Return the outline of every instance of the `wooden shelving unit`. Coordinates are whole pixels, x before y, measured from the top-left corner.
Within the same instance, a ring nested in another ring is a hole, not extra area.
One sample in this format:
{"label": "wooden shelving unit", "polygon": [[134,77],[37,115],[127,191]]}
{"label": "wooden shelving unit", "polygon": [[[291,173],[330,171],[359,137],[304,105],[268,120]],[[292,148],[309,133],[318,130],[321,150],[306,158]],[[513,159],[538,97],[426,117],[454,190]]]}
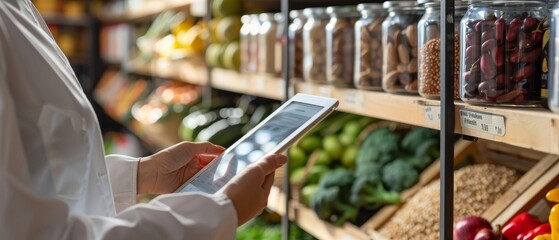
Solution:
{"label": "wooden shelving unit", "polygon": [[147,2],[143,4],[141,8],[135,9],[125,10],[121,12],[102,12],[98,14],[98,18],[102,21],[106,23],[127,22],[139,21],[145,19],[153,17],[159,14],[164,11],[181,9],[187,7],[196,0],[153,0]]}
{"label": "wooden shelving unit", "polygon": [[137,74],[150,76],[158,78],[162,78],[176,80],[197,85],[207,85],[208,81],[207,70],[202,59],[190,59],[178,60],[160,59],[156,59],[147,64],[132,63],[127,66],[130,71]]}
{"label": "wooden shelving unit", "polygon": [[256,96],[277,100],[281,100],[285,99],[284,92],[286,86],[283,79],[274,77],[259,75],[246,75],[240,74],[234,71],[221,69],[214,69],[211,71],[212,87],[214,88]]}

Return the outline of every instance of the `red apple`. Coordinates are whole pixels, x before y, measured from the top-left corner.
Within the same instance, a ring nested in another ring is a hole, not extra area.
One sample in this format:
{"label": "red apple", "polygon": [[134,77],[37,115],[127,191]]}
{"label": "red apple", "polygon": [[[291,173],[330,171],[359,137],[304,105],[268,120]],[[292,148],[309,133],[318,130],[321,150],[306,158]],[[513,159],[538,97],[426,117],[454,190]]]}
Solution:
{"label": "red apple", "polygon": [[476,235],[475,234],[474,240],[498,240],[497,238],[491,229],[486,228],[482,228],[484,229],[479,230]]}

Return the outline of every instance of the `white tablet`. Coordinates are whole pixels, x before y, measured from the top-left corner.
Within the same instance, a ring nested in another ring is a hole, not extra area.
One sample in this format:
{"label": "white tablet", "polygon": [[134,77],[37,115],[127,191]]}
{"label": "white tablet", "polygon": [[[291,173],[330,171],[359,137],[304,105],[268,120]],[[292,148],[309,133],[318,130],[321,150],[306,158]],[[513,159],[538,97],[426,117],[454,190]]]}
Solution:
{"label": "white tablet", "polygon": [[297,94],[281,106],[268,117],[225,151],[216,159],[206,166],[182,186],[178,188],[177,192],[196,192],[215,193],[225,185],[237,174],[244,170],[247,166],[261,159],[266,155],[283,152],[291,145],[304,135],[308,131],[333,111],[338,106],[338,101],[334,99],[302,94]]}

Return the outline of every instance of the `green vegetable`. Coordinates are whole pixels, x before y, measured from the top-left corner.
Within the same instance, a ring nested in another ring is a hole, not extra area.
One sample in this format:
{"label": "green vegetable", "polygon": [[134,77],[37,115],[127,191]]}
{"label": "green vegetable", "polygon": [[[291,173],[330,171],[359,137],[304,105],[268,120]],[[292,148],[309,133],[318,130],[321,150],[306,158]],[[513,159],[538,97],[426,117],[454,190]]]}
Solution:
{"label": "green vegetable", "polygon": [[401,144],[403,149],[409,152],[415,152],[416,149],[425,141],[429,139],[438,139],[439,133],[437,130],[429,129],[420,127],[416,127],[407,134],[403,139]]}
{"label": "green vegetable", "polygon": [[309,206],[311,197],[316,193],[318,189],[318,185],[314,184],[310,184],[312,185],[307,185],[302,188],[301,191],[302,198],[302,202],[305,206]]}
{"label": "green vegetable", "polygon": [[359,149],[355,146],[348,146],[344,151],[341,157],[341,162],[345,167],[349,168],[353,168],[355,165],[355,161],[357,156],[358,150]]}
{"label": "green vegetable", "polygon": [[314,165],[310,171],[308,178],[306,182],[308,184],[317,184],[323,176],[329,172],[330,170],[327,166],[321,165]]}
{"label": "green vegetable", "polygon": [[376,209],[386,204],[396,204],[400,202],[400,193],[392,191],[387,191],[383,186],[381,181],[368,181],[371,179],[363,178],[357,178],[351,189],[351,202],[358,206],[362,206],[366,208],[372,209]]}
{"label": "green vegetable", "polygon": [[382,170],[382,181],[385,186],[390,190],[394,191],[399,192],[412,186],[418,181],[419,177],[419,173],[409,162],[402,159],[398,159],[385,165]]}
{"label": "green vegetable", "polygon": [[310,198],[310,206],[321,219],[329,220],[335,224],[341,225],[345,222],[354,220],[357,215],[357,210],[349,201],[350,188],[354,180],[354,177],[352,172],[346,169],[336,169],[324,175],[321,179],[315,194]]}
{"label": "green vegetable", "polygon": [[343,153],[343,149],[341,144],[335,134],[330,134],[325,137],[322,144],[323,144],[323,148],[332,158],[333,159],[339,159],[342,153]]}
{"label": "green vegetable", "polygon": [[299,141],[298,146],[299,146],[304,150],[307,152],[311,152],[321,147],[322,143],[322,138],[316,135],[306,135]]}
{"label": "green vegetable", "polygon": [[328,166],[332,161],[332,159],[327,152],[321,149],[316,150],[314,151],[319,151],[317,161],[316,159],[315,165],[321,165]]}
{"label": "green vegetable", "polygon": [[291,146],[288,151],[289,155],[289,172],[291,172],[296,169],[305,166],[305,165],[307,161],[307,154],[300,148],[296,146]]}

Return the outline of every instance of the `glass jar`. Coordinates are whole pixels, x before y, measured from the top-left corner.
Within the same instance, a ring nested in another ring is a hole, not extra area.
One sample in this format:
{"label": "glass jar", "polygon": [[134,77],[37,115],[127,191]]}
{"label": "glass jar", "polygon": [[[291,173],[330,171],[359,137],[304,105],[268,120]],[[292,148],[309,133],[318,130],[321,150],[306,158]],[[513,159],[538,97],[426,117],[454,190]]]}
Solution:
{"label": "glass jar", "polygon": [[388,10],[389,14],[383,23],[382,27],[383,31],[383,78],[382,85],[384,90],[391,93],[417,93],[418,89],[417,73],[418,67],[418,44],[417,25],[425,10],[414,1],[388,1],[383,3],[383,7]]}
{"label": "glass jar", "polygon": [[248,27],[248,39],[247,41],[249,44],[247,48],[248,54],[245,60],[246,62],[246,73],[257,73],[258,69],[258,65],[259,57],[258,53],[259,47],[259,36],[260,22],[258,14],[251,14]]}
{"label": "glass jar", "polygon": [[334,7],[328,7],[327,12],[330,16],[330,20],[326,27],[326,78],[328,83],[341,87],[353,87],[354,53],[354,27],[355,23],[359,17],[359,13],[354,6],[338,6]]}
{"label": "glass jar", "polygon": [[382,24],[388,12],[382,7],[382,4],[357,4],[357,10],[361,12],[361,17],[355,24],[355,50],[354,87],[367,90],[382,90]]}
{"label": "glass jar", "polygon": [[[418,4],[425,7],[425,13],[418,24],[419,55],[418,62],[418,78],[419,82],[418,91],[420,95],[426,98],[438,99],[440,96],[440,47],[441,43],[440,34],[440,1],[434,0],[417,0]],[[460,21],[466,12],[468,5],[461,0],[455,0],[455,41],[454,60],[455,68],[453,80],[454,82],[454,98],[459,100],[459,87],[460,39]],[[445,59],[448,61],[451,59]]]}
{"label": "glass jar", "polygon": [[470,104],[505,106],[539,106],[541,97],[542,64],[543,60],[542,53],[543,26],[548,14],[545,1],[505,1],[471,0],[469,9],[461,22],[461,48],[460,75],[460,96],[463,101]]}
{"label": "glass jar", "polygon": [[261,22],[259,32],[259,50],[258,54],[259,58],[258,72],[261,74],[276,76],[281,76],[282,56],[282,49],[280,32],[282,28],[281,25],[284,21],[280,13],[261,13],[259,16]]}
{"label": "glass jar", "polygon": [[290,18],[293,20],[289,26],[289,35],[290,43],[289,47],[290,55],[290,75],[293,79],[298,80],[303,80],[303,28],[305,19],[303,15],[302,10],[291,10],[290,13]]}
{"label": "glass jar", "polygon": [[558,0],[548,0],[547,11],[549,16],[546,20],[542,25],[542,31],[544,32],[543,36],[542,45],[542,59],[543,57],[542,68],[541,95],[541,103],[544,108],[549,108],[548,103],[549,90],[548,87],[551,81],[549,79],[551,68],[550,70],[549,63],[551,60],[550,48],[553,43],[552,38],[547,36],[551,36],[551,19],[553,18],[552,13],[553,8],[557,4]]}
{"label": "glass jar", "polygon": [[548,38],[549,43],[548,66],[548,79],[550,79],[548,83],[548,105],[551,110],[556,113],[559,113],[559,69],[556,68],[559,67],[559,51],[556,49],[559,49],[559,37],[558,33],[559,27],[559,3],[556,1],[550,1],[549,6],[555,4],[555,8],[551,8],[551,32],[549,40]]}
{"label": "glass jar", "polygon": [[304,51],[303,64],[303,70],[304,80],[307,81],[319,83],[326,83],[326,37],[325,28],[328,22],[328,16],[325,8],[308,8],[303,10],[303,13],[307,21],[304,25],[303,32],[303,47]]}
{"label": "glass jar", "polygon": [[244,73],[248,73],[250,72],[249,67],[250,49],[251,41],[250,43],[251,21],[251,16],[249,15],[243,15],[241,18],[242,26],[240,30],[240,52],[241,68],[241,72]]}

